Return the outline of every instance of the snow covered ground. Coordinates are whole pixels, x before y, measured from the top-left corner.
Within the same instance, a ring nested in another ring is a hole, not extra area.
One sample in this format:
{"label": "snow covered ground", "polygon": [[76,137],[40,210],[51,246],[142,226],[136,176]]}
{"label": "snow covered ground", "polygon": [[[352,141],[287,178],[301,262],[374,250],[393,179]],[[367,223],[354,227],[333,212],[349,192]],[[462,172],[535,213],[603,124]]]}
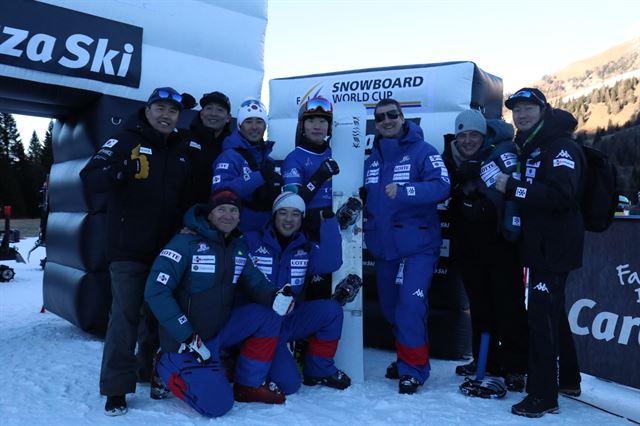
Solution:
{"label": "snow covered ground", "polygon": [[[397,394],[397,382],[383,378],[386,366],[393,358],[393,353],[371,349],[365,349],[365,381],[344,391],[303,387],[298,394],[290,396],[283,406],[236,403],[232,411],[220,419],[203,418],[175,397],[161,401],[150,400],[148,385],[140,385],[135,395],[129,395],[129,413],[123,417],[111,418],[103,415],[104,399],[98,393],[98,379],[103,342],[50,313],[40,314],[42,302],[42,272],[38,267],[39,260],[45,256],[44,248],[33,251],[30,264],[2,261],[16,270],[16,277],[11,282],[0,284],[0,363],[3,379],[0,388],[0,424],[4,426],[17,425],[104,425],[145,424],[186,426],[214,423],[229,425],[367,425],[390,424],[413,425],[531,425],[626,425],[640,422],[640,391],[583,375],[583,393],[585,398],[623,416],[617,417],[575,401],[560,397],[561,414],[549,414],[536,421],[511,415],[510,407],[522,398],[524,394],[509,393],[503,400],[484,400],[465,397],[457,390],[462,378],[454,376],[454,368],[459,362],[432,360],[432,375],[418,394],[411,396]],[[20,241],[17,247],[25,258],[36,238]]]}

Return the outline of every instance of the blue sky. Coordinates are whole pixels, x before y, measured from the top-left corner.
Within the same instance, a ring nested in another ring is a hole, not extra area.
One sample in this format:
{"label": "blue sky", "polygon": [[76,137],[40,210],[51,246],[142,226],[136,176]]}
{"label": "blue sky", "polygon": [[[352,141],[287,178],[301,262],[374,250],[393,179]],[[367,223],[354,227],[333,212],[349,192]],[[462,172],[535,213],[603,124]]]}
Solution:
{"label": "blue sky", "polygon": [[[269,18],[265,40],[265,77],[263,93],[265,97],[269,79],[353,69],[462,60],[471,60],[486,71],[504,78],[505,90],[512,91],[576,61],[593,55],[640,34],[640,0],[579,1],[575,0],[506,1],[438,0],[270,0],[268,4]],[[19,131],[27,143],[34,128],[42,140],[48,120],[24,120],[18,117]]]}

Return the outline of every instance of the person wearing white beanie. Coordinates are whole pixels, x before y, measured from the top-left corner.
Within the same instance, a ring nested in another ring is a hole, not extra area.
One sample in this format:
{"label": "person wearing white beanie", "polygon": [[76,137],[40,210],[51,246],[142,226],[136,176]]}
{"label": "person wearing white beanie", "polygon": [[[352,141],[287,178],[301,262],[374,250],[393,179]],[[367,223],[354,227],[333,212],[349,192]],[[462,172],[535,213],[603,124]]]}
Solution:
{"label": "person wearing white beanie", "polygon": [[[302,382],[308,386],[320,385],[336,389],[344,389],[350,386],[351,379],[336,366],[333,359],[341,336],[343,315],[341,306],[350,301],[344,294],[357,295],[357,288],[350,293],[336,292],[333,299],[307,300],[301,297],[304,292],[306,279],[317,274],[326,274],[337,271],[342,263],[342,246],[340,230],[335,215],[321,219],[319,243],[310,239],[302,229],[302,219],[306,211],[304,200],[296,192],[285,191],[276,198],[272,207],[272,218],[261,231],[245,232],[244,237],[255,265],[280,289],[288,288],[296,301],[295,307],[291,313],[285,316],[269,377],[287,395],[297,392]],[[287,343],[305,338],[309,343],[301,378]]]}
{"label": "person wearing white beanie", "polygon": [[263,140],[267,125],[267,109],[258,99],[248,98],[239,107],[237,117],[237,128],[224,140],[222,152],[216,160],[213,166],[212,191],[227,188],[231,189],[242,198],[243,206],[239,228],[242,232],[260,230],[269,219],[273,202],[280,193],[283,185],[283,179],[276,169],[275,160],[270,156],[275,142]]}

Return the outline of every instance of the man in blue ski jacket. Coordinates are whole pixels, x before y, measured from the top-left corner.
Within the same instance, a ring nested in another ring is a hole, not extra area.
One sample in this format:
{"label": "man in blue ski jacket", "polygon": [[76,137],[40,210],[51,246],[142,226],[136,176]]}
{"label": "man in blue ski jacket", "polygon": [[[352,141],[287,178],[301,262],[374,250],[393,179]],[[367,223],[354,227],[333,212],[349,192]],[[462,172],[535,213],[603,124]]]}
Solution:
{"label": "man in blue ski jacket", "polygon": [[[246,245],[236,229],[240,217],[238,196],[231,191],[224,189],[213,193],[208,204],[195,205],[185,214],[184,225],[192,232],[180,232],[168,243],[156,259],[146,283],[145,299],[160,323],[160,339],[163,353],[157,364],[157,371],[161,379],[171,392],[202,414],[209,417],[219,417],[231,409],[233,401],[281,404],[286,399],[275,384],[266,380],[278,342],[282,318],[293,302],[293,298],[278,290],[253,264]],[[220,350],[237,345],[241,346],[235,370],[235,382],[232,390],[220,361]],[[233,308],[236,289],[242,291],[253,303]]]}
{"label": "man in blue ski jacket", "polygon": [[364,189],[366,197],[364,230],[367,248],[375,260],[375,270],[380,306],[386,320],[392,324],[398,360],[391,364],[387,371],[387,377],[400,379],[398,392],[413,395],[429,376],[429,356],[426,324],[428,311],[428,291],[441,246],[440,223],[436,205],[448,196],[450,185],[447,170],[440,156],[434,147],[424,141],[421,129],[415,124],[405,120],[399,103],[392,99],[384,99],[377,104],[374,113],[378,134],[374,140],[372,153],[365,162],[364,173]]}
{"label": "man in blue ski jacket", "polygon": [[[288,191],[282,193],[273,204],[273,220],[268,223],[262,231],[247,233],[246,237],[255,265],[273,282],[280,288],[291,282],[292,295],[297,298],[301,295],[306,275],[330,273],[338,270],[342,263],[341,236],[335,216],[325,217],[320,224],[321,244],[311,240],[300,230],[305,212],[305,203],[299,195]],[[342,309],[338,301],[329,299],[302,302],[298,300],[292,313],[284,318],[279,341],[268,378],[273,381],[287,394],[295,393],[299,389],[301,381],[296,364],[287,347],[287,342],[303,339],[309,339],[303,367],[304,384],[309,386],[322,385],[343,390],[350,385],[350,378],[343,372],[335,367],[333,359],[341,336],[343,317]]]}
{"label": "man in blue ski jacket", "polygon": [[239,195],[243,202],[243,206],[239,228],[243,232],[260,230],[269,219],[272,203],[280,192],[283,184],[283,178],[275,169],[275,162],[270,156],[274,142],[263,140],[267,124],[267,111],[264,105],[257,100],[249,98],[242,103],[239,109],[237,117],[237,129],[225,139],[222,152],[213,165],[212,191],[216,191],[221,188],[229,188]]}

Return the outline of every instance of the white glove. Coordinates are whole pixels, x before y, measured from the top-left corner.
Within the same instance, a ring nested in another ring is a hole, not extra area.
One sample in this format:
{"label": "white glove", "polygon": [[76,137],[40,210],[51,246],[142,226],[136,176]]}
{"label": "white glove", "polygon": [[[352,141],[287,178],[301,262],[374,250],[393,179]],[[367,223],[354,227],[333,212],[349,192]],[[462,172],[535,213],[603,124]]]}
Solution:
{"label": "white glove", "polygon": [[198,334],[194,334],[183,343],[182,343],[177,353],[182,353],[186,351],[190,352],[196,359],[199,363],[203,363],[209,360],[211,356],[210,352],[204,344]]}
{"label": "white glove", "polygon": [[295,304],[295,300],[293,296],[293,292],[290,284],[285,284],[281,289],[277,291],[272,307],[275,312],[280,316],[284,316],[290,313],[293,309]]}

